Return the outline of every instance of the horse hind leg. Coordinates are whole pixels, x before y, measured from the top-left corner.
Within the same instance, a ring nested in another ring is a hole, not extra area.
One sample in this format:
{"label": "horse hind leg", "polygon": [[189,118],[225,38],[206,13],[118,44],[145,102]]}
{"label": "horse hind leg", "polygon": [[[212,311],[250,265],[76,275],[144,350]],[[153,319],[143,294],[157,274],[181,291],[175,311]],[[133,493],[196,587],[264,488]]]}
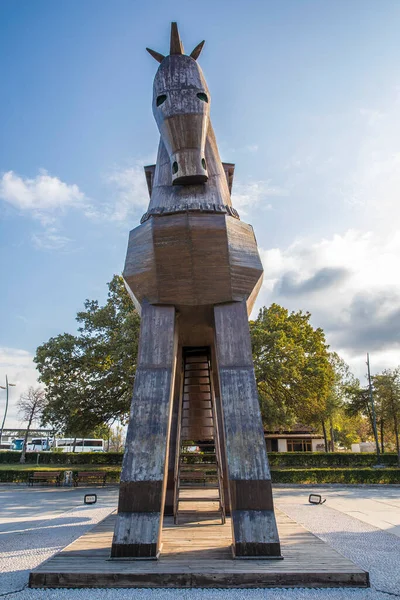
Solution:
{"label": "horse hind leg", "polygon": [[233,542],[233,550],[236,557],[264,557],[277,558],[281,556],[279,539],[273,505],[271,481],[252,358],[250,335],[246,305],[244,301],[214,306],[215,324],[215,339],[224,428],[231,511]]}

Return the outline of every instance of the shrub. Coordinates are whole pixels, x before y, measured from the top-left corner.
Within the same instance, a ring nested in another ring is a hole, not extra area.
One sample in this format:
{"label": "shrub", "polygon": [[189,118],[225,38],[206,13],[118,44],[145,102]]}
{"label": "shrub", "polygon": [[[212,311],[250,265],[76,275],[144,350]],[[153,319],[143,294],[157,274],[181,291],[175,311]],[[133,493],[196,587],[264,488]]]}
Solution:
{"label": "shrub", "polygon": [[[331,483],[346,484],[400,484],[400,469],[389,468],[387,469],[378,469],[366,468],[362,469],[318,468],[311,469],[271,469],[272,483],[301,484],[327,484]],[[16,470],[11,468],[6,470],[0,470],[0,482],[5,483],[21,483],[28,482],[29,475],[38,470],[51,470],[40,467],[36,469],[22,470]],[[107,483],[119,483],[120,477],[120,469],[116,468],[107,470]],[[80,469],[59,469],[63,471],[71,470],[75,476]]]}
{"label": "shrub", "polygon": [[[43,465],[77,465],[82,464],[105,465],[122,465],[123,453],[114,453],[92,452],[84,453],[80,452],[76,453],[52,452],[26,452],[26,464]],[[15,464],[19,463],[21,452],[10,451],[0,452],[0,463],[5,464]]]}
{"label": "shrub", "polygon": [[349,484],[400,484],[400,469],[338,469],[332,468],[322,469],[315,468],[313,469],[271,469],[272,483],[313,484],[313,483],[320,484],[334,483]]}
{"label": "shrub", "polygon": [[[285,452],[283,453],[268,453],[269,460],[271,468],[281,468],[288,467],[309,468],[338,467],[370,467],[376,464],[376,453],[327,453]],[[389,467],[393,467],[397,466],[397,454],[393,453],[386,453],[381,456],[381,462]]]}
{"label": "shrub", "polygon": [[[36,471],[47,471],[51,469],[40,469],[18,470],[9,469],[7,470],[0,470],[0,483],[28,483],[29,477],[32,474]],[[119,483],[120,479],[120,472],[119,468],[114,470],[106,470],[107,476],[106,483]],[[71,470],[75,476],[80,470]],[[71,469],[61,469],[61,472],[64,472]],[[56,470],[55,468],[50,470]],[[63,476],[61,479],[63,480]]]}

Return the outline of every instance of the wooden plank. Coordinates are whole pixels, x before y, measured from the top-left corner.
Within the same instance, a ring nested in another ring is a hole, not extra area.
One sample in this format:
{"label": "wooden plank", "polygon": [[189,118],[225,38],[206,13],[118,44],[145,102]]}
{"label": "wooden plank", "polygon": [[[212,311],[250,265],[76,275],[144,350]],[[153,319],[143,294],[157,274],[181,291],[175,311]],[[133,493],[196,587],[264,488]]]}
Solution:
{"label": "wooden plank", "polygon": [[171,402],[176,360],[175,309],[171,307],[146,305],[142,309],[142,316],[137,367],[124,458],[122,467],[117,518],[112,546],[112,557],[156,557],[158,552],[164,506],[166,482],[165,471],[165,461],[168,454],[168,445],[171,415]]}
{"label": "wooden plank", "polygon": [[279,538],[273,508],[271,481],[252,358],[250,334],[245,301],[218,306],[214,307],[217,359],[225,439],[226,455],[232,517],[233,521],[233,540],[236,556],[250,557],[263,556],[280,557]]}
{"label": "wooden plank", "polygon": [[[284,560],[236,560],[231,557],[231,526],[230,519],[222,526],[214,514],[203,511],[201,503],[193,502],[193,511],[181,515],[181,524],[177,526],[170,517],[164,519],[162,555],[158,561],[133,561],[109,560],[114,525],[116,517],[115,512],[31,573],[29,585],[34,588],[81,587],[174,587],[178,588],[207,587],[213,588],[274,587],[367,587],[369,583],[368,574],[278,510],[276,513]],[[205,489],[204,494],[211,496],[212,491]],[[190,491],[185,491],[186,496],[190,497]]]}

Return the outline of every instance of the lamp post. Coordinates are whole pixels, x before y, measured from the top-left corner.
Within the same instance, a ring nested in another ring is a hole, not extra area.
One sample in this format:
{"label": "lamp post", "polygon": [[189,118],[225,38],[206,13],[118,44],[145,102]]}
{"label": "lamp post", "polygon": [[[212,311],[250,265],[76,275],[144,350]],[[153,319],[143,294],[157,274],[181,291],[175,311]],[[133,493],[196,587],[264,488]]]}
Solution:
{"label": "lamp post", "polygon": [[4,416],[0,431],[0,445],[1,445],[4,426],[7,414],[9,397],[9,388],[10,386],[15,387],[15,384],[10,383],[9,384],[7,374],[6,377],[6,386],[0,386],[1,389],[5,389],[6,391],[6,404]]}

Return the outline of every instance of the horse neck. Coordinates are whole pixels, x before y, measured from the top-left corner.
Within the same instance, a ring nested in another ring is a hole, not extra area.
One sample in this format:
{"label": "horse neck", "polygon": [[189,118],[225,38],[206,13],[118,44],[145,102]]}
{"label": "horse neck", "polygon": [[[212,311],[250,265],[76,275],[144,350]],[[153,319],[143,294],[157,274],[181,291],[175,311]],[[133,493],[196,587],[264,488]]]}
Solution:
{"label": "horse neck", "polygon": [[148,210],[162,207],[167,208],[181,204],[185,204],[189,207],[193,205],[209,203],[219,205],[231,206],[231,200],[224,168],[220,158],[214,131],[210,121],[207,133],[205,148],[205,156],[209,177],[205,184],[184,186],[172,186],[170,158],[162,140],[160,138],[156,167],[152,184],[152,194]]}

